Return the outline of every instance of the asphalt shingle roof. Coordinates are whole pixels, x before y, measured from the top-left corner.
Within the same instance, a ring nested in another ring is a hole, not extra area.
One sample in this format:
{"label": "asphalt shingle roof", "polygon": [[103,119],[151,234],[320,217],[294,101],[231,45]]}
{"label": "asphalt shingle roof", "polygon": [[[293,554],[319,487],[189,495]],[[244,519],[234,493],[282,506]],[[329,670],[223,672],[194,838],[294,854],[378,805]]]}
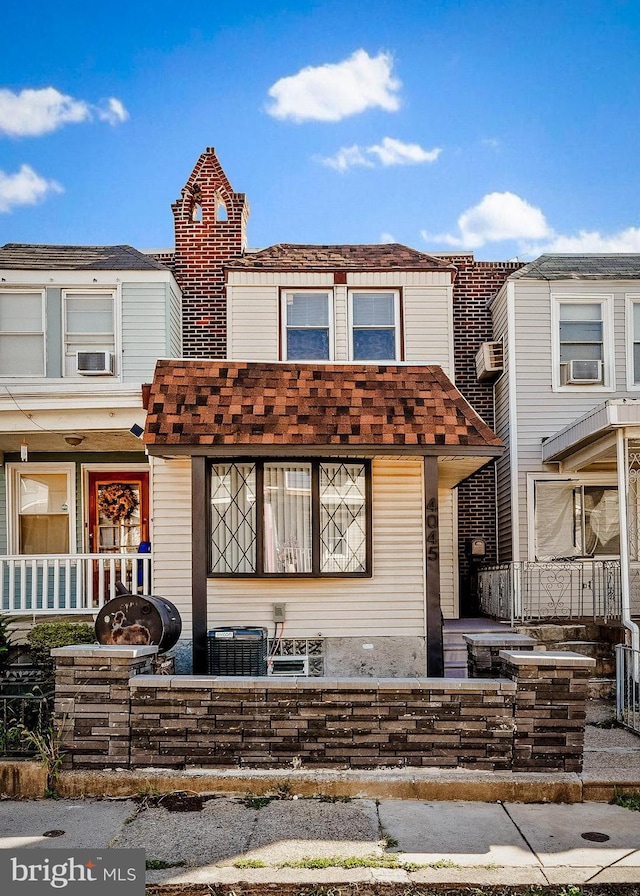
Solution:
{"label": "asphalt shingle roof", "polygon": [[573,279],[604,279],[629,280],[640,279],[640,255],[636,254],[545,254],[512,274],[510,279],[560,280]]}
{"label": "asphalt shingle roof", "polygon": [[502,447],[501,441],[480,418],[438,366],[339,364],[316,365],[216,360],[161,360],[157,364],[149,399],[145,441],[149,446],[265,446],[378,446],[477,446],[479,454]]}
{"label": "asphalt shingle roof", "polygon": [[5,270],[146,270],[166,270],[165,266],[152,258],[127,245],[111,246],[42,245],[34,244],[16,244],[8,243],[0,248],[0,269]]}
{"label": "asphalt shingle roof", "polygon": [[229,269],[265,269],[277,271],[302,270],[426,270],[447,270],[456,271],[452,264],[446,261],[397,243],[390,244],[358,245],[323,245],[277,244],[255,252],[249,252],[240,258],[229,261],[225,266]]}

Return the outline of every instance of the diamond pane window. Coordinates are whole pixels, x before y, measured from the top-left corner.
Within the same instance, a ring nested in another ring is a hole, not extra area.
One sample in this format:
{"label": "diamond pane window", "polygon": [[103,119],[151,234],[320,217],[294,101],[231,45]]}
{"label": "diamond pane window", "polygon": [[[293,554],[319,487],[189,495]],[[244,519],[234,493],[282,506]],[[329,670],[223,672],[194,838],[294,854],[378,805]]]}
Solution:
{"label": "diamond pane window", "polygon": [[320,465],[319,479],[320,517],[320,572],[327,573],[365,572],[366,568],[367,539],[366,488],[366,475],[364,464],[324,463]]}
{"label": "diamond pane window", "polygon": [[214,464],[211,473],[211,572],[216,573],[244,574],[256,572],[257,513],[256,508],[256,465],[251,463],[238,463],[236,464]]}

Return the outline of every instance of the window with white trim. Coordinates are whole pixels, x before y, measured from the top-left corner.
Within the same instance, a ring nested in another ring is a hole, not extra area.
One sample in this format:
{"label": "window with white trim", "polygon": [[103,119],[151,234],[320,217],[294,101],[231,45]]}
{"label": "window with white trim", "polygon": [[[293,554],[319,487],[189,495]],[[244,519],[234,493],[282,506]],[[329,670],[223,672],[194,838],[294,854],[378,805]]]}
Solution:
{"label": "window with white trim", "polygon": [[351,329],[350,339],[351,345],[351,359],[359,361],[389,361],[400,360],[399,339],[399,293],[395,291],[388,292],[380,291],[350,291],[349,298]]}
{"label": "window with white trim", "polygon": [[114,310],[115,300],[114,293],[110,291],[85,291],[67,290],[64,294],[64,376],[74,376],[78,373],[77,360],[77,351],[96,353],[104,352],[115,353],[115,315]]}
{"label": "window with white trim", "polygon": [[332,306],[330,293],[326,292],[302,291],[298,292],[288,291],[283,294],[283,338],[284,344],[283,356],[285,360],[332,360]]}
{"label": "window with white trim", "polygon": [[629,368],[630,366],[629,384],[635,386],[640,386],[640,297],[635,297],[629,300],[629,316],[628,325],[630,332],[630,349]]}
{"label": "window with white trim", "polygon": [[26,555],[43,554],[66,554],[76,548],[73,544],[73,481],[74,467],[70,464],[40,464],[18,465],[8,464],[10,488],[9,497],[10,539],[13,552]]}
{"label": "window with white trim", "polygon": [[620,551],[619,509],[617,485],[568,479],[540,480],[535,481],[534,505],[535,559],[543,561],[582,557],[618,556]]}
{"label": "window with white trim", "polygon": [[612,331],[612,302],[610,297],[556,297],[555,301],[557,370],[554,379],[557,386],[564,388],[590,388],[611,387],[614,377],[612,366],[612,353],[609,345]]}
{"label": "window with white trim", "polygon": [[44,291],[15,291],[1,290],[0,295],[0,376],[45,376],[45,369]]}
{"label": "window with white trim", "polygon": [[370,575],[370,534],[371,518],[370,467],[367,461],[259,461],[212,463],[210,471],[210,575],[301,576]]}

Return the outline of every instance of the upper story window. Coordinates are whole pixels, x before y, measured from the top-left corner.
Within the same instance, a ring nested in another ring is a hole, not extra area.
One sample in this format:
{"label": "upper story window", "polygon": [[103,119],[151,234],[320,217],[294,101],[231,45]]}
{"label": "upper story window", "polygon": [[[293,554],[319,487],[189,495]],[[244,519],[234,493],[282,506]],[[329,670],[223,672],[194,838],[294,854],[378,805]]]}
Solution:
{"label": "upper story window", "polygon": [[0,376],[45,376],[44,295],[44,291],[0,291]]}
{"label": "upper story window", "polygon": [[371,510],[370,471],[368,462],[272,461],[212,463],[210,474],[210,574],[215,575],[315,576],[370,575]]}
{"label": "upper story window", "polygon": [[388,361],[399,360],[399,294],[395,292],[368,292],[352,291],[350,295],[351,339],[351,359],[361,361]]}
{"label": "upper story window", "polygon": [[331,298],[329,292],[308,292],[284,292],[284,359],[289,360],[330,360],[332,356],[332,315]]}
{"label": "upper story window", "polygon": [[612,387],[614,381],[613,358],[610,346],[610,335],[612,331],[611,311],[612,307],[610,298],[581,298],[556,299],[555,311],[557,322],[557,350],[558,366],[555,372],[554,381],[558,387]]}
{"label": "upper story window", "polygon": [[636,388],[640,387],[640,296],[627,296],[627,322],[628,344],[627,360],[628,382],[627,384],[629,388]]}
{"label": "upper story window", "polygon": [[64,295],[64,376],[75,376],[79,370],[77,353],[81,352],[96,356],[83,358],[99,370],[104,368],[103,372],[112,372],[109,363],[115,350],[114,298],[113,292],[84,292],[67,290]]}

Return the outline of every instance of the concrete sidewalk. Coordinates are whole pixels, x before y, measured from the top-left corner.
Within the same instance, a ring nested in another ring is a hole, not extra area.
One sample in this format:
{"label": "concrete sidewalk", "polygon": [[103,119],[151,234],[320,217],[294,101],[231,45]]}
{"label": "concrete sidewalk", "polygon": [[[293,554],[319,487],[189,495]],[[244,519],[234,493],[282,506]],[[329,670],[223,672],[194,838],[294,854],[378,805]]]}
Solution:
{"label": "concrete sidewalk", "polygon": [[640,883],[640,813],[606,803],[538,804],[355,799],[344,801],[299,798],[213,797],[168,795],[129,800],[0,801],[0,848],[28,847],[33,848],[146,848],[147,859],[170,867],[147,871],[148,884],[330,884],[367,882],[493,884],[525,884]]}

